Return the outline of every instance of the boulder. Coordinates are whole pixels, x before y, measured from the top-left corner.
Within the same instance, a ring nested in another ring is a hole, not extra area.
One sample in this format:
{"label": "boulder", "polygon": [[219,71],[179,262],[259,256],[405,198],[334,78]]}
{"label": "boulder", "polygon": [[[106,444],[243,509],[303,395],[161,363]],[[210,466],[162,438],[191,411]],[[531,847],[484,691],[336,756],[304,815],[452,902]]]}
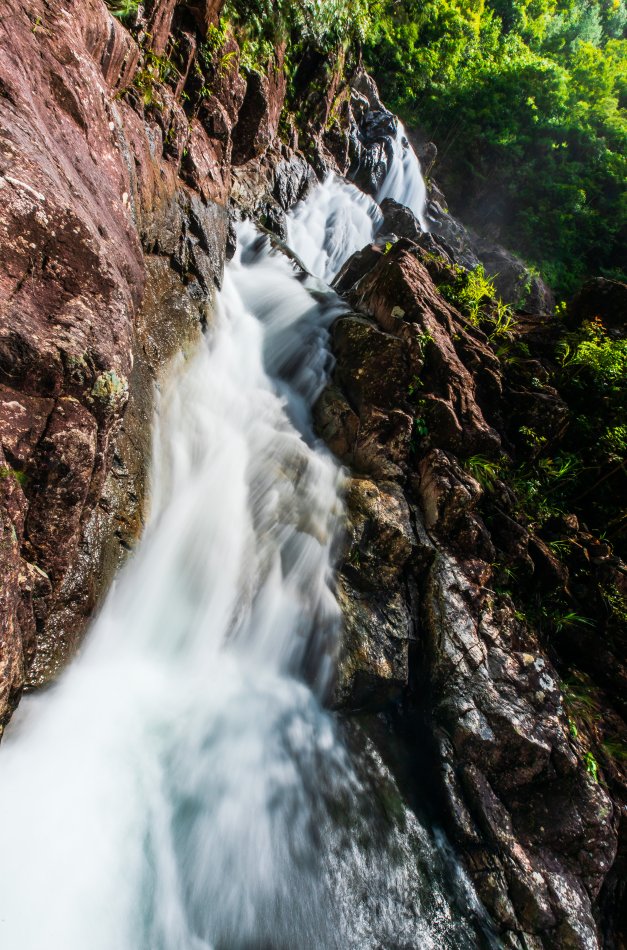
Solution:
{"label": "boulder", "polygon": [[536,272],[529,268],[521,259],[487,237],[478,235],[468,229],[448,211],[444,195],[431,183],[426,215],[432,235],[440,239],[456,264],[470,270],[482,265],[488,277],[492,279],[498,295],[506,303],[519,310],[531,313],[548,314],[553,312],[555,305],[554,295]]}
{"label": "boulder", "polygon": [[[411,386],[420,385],[430,397],[424,407],[432,422],[433,437],[442,448],[465,452],[494,451],[500,444],[499,436],[487,422],[476,399],[476,385],[463,360],[468,361],[467,353],[475,353],[478,361],[494,364],[493,354],[461,316],[439,294],[425,266],[407,241],[398,241],[349,294],[350,303],[357,310],[367,314],[388,334],[393,334],[406,344],[405,400]],[[385,361],[379,357],[379,375],[386,372]],[[378,362],[374,355],[371,359],[373,368]]]}

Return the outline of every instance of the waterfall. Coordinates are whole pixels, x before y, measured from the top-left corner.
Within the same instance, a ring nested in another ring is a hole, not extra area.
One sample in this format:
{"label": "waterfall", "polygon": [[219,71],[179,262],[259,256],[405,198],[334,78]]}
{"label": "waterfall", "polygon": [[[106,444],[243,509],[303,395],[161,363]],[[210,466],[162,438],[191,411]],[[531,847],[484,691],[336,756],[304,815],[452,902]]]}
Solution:
{"label": "waterfall", "polygon": [[288,217],[288,244],[299,256],[308,271],[329,283],[353,253],[371,242],[382,221],[381,211],[375,201],[356,187],[331,173],[316,190],[315,201],[301,201]]}
{"label": "waterfall", "polygon": [[[119,578],[78,657],[54,688],[23,700],[0,752],[0,946],[10,950],[358,950],[476,946],[468,889],[454,867],[457,884],[448,884],[449,864],[430,833],[404,805],[379,756],[367,742],[354,744],[321,702],[332,676],[340,619],[333,591],[334,548],[341,526],[343,472],[312,432],[310,410],[329,373],[328,326],[346,306],[246,224],[240,226],[237,254],[227,269],[214,325],[194,357],[180,363],[160,392],[154,442],[151,518],[144,539]],[[333,180],[316,191],[290,224],[327,220],[333,196],[349,194]],[[339,266],[347,248],[310,231],[325,275]],[[376,217],[369,203],[357,198],[355,212],[343,219],[353,245]]]}
{"label": "waterfall", "polygon": [[354,253],[373,241],[383,222],[378,202],[388,197],[409,208],[417,218],[424,232],[430,230],[425,215],[427,196],[418,158],[408,140],[403,125],[397,120],[397,134],[392,140],[393,156],[386,176],[379,190],[376,201],[352,184],[330,173],[316,190],[315,199],[300,202],[288,216],[288,243],[310,273],[330,284],[343,265]]}
{"label": "waterfall", "polygon": [[398,120],[396,136],[392,139],[393,155],[389,170],[377,195],[377,199],[379,203],[385,198],[391,198],[410,209],[415,215],[424,231],[429,230],[425,215],[427,197],[425,184],[420,167],[419,161],[408,139],[403,124]]}

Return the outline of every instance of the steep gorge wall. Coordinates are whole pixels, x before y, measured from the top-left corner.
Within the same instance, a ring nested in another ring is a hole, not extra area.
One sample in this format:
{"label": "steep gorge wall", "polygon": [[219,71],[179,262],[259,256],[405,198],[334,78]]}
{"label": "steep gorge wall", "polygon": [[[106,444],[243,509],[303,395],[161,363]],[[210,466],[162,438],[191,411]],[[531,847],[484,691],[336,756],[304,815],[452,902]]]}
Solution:
{"label": "steep gorge wall", "polygon": [[[1,118],[0,186],[3,202],[0,238],[1,323],[0,328],[0,429],[2,445],[2,684],[0,718],[5,723],[23,685],[46,682],[78,641],[124,549],[132,544],[140,529],[154,379],[163,363],[200,330],[223,265],[226,231],[225,184],[219,177],[204,186],[218,201],[208,203],[180,181],[180,154],[167,150],[163,131],[137,100],[124,94],[147,55],[99,0],[72,3],[10,2],[0,17],[0,104]],[[184,120],[173,89],[160,91],[172,122]],[[172,18],[159,3],[150,15],[155,24]]]}
{"label": "steep gorge wall", "polygon": [[[389,160],[384,138],[364,134],[364,120],[382,108],[367,76],[353,77],[341,51],[328,70],[316,55],[304,60],[293,78],[299,121],[285,108],[286,86],[281,46],[266,72],[240,72],[238,45],[228,32],[212,45],[202,43],[221,10],[217,0],[153,0],[132,35],[96,0],[7,0],[0,22],[0,195],[4,207],[0,220],[0,405],[1,617],[0,722],[7,722],[24,686],[47,683],[72,654],[121,559],[142,532],[154,385],[176,352],[192,345],[208,320],[230,246],[229,210],[239,206],[280,236],[285,236],[285,213],[328,168],[356,171],[362,188],[373,191]],[[506,946],[521,948],[599,946],[594,904],[615,852],[618,805],[589,773],[569,727],[556,670],[534,631],[496,588],[496,552],[504,548],[541,583],[556,583],[560,570],[546,545],[519,523],[504,485],[500,516],[488,526],[480,509],[485,488],[464,468],[463,459],[509,450],[507,414],[544,412],[559,426],[561,405],[556,393],[537,393],[530,376],[516,379],[500,362],[485,335],[444,299],[437,288],[452,275],[446,242],[438,244],[391,204],[385,214],[392,240],[356,256],[340,276],[338,286],[353,309],[332,328],[337,371],[316,409],[318,430],[354,475],[348,491],[349,545],[338,583],[346,624],[337,693],[338,706],[376,712],[400,704],[406,722],[420,705],[435,738],[433,758],[448,824]]]}
{"label": "steep gorge wall", "polygon": [[329,70],[316,60],[302,82],[299,128],[285,109],[284,47],[279,45],[266,71],[240,72],[238,42],[215,27],[223,3],[152,0],[130,33],[109,11],[102,0],[7,0],[0,21],[1,194],[0,269],[2,316],[0,327],[0,492],[2,516],[2,659],[0,723],[7,722],[24,685],[41,685],[51,679],[75,649],[120,560],[141,532],[153,386],[163,366],[187,342],[194,340],[211,314],[213,294],[220,282],[229,242],[229,199],[282,234],[286,212],[316,179],[299,146],[299,130],[317,171],[348,169],[350,95],[341,51]]}

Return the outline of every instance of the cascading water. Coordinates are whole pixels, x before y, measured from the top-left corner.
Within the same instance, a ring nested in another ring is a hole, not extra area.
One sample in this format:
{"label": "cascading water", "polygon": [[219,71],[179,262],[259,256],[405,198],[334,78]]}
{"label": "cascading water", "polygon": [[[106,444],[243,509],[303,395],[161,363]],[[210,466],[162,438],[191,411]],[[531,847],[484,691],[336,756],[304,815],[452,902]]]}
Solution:
{"label": "cascading water", "polygon": [[[335,719],[320,706],[332,672],[340,616],[332,590],[333,546],[341,520],[341,470],[311,431],[310,408],[328,373],[327,328],[344,306],[339,298],[243,224],[237,255],[227,269],[214,329],[194,357],[181,365],[161,394],[155,440],[151,522],[139,550],[120,577],[79,658],[52,691],[23,701],[0,755],[0,945],[6,950],[349,950],[477,946],[467,904],[462,912],[444,884],[444,862],[428,833],[402,803],[381,761],[367,742],[359,758],[348,752]],[[329,218],[314,207],[329,196],[322,187],[294,217]],[[372,219],[369,204],[356,202],[357,231]],[[339,246],[326,252],[337,269],[345,250]]]}
{"label": "cascading water", "polygon": [[425,215],[425,211],[427,198],[425,182],[421,172],[419,161],[408,139],[403,124],[398,120],[397,133],[392,140],[393,156],[388,173],[377,195],[377,199],[379,203],[386,198],[391,198],[410,209],[415,215],[424,231],[429,230]]}
{"label": "cascading water", "polygon": [[343,265],[356,251],[373,242],[383,223],[383,218],[378,202],[388,197],[409,208],[415,215],[424,231],[430,230],[425,215],[427,193],[418,158],[408,140],[403,126],[398,119],[396,136],[392,138],[392,157],[388,172],[378,193],[376,202],[352,184],[331,173],[316,190],[315,199],[300,202],[288,217],[288,243],[310,273],[330,284]]}
{"label": "cascading water", "polygon": [[329,283],[353,253],[371,242],[382,221],[381,212],[376,202],[353,185],[342,180],[333,174],[329,174],[323,183],[316,189],[314,200],[300,202],[288,217],[288,244],[298,255],[308,271]]}

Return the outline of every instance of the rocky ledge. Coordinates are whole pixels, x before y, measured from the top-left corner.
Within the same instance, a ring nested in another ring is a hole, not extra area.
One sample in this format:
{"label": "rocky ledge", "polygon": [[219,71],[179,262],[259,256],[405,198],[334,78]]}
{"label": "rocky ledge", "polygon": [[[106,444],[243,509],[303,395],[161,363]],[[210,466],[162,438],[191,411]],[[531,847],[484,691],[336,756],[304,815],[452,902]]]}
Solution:
{"label": "rocky ledge", "polygon": [[[549,381],[556,340],[564,330],[554,318],[517,316],[503,335],[488,320],[483,329],[443,296],[457,274],[450,245],[424,233],[408,211],[385,201],[386,240],[354,255],[336,281],[353,312],[341,317],[333,327],[334,378],[316,406],[317,429],[353,474],[347,494],[349,541],[338,584],[346,622],[335,700],[340,706],[391,715],[410,745],[431,735],[431,762],[447,827],[464,855],[479,894],[497,925],[503,945],[516,948],[613,946],[598,931],[603,906],[620,906],[624,860],[625,769],[622,760],[605,755],[597,768],[595,738],[579,721],[565,678],[577,634],[547,642],[529,608],[532,590],[546,598],[561,590],[572,605],[581,596],[592,598],[608,583],[626,591],[626,566],[571,516],[571,540],[588,558],[568,565],[522,511],[510,467],[530,448],[519,445],[521,429],[558,443],[568,426],[568,406]],[[626,732],[619,699],[626,671],[619,643],[605,651],[603,665],[595,662],[596,645],[590,632],[574,666],[601,681],[614,669],[614,687],[606,696],[605,714],[624,741]],[[595,288],[590,284],[572,304],[570,321],[580,321],[594,311],[616,322],[617,298],[627,299],[627,287],[602,285],[591,303]]]}

